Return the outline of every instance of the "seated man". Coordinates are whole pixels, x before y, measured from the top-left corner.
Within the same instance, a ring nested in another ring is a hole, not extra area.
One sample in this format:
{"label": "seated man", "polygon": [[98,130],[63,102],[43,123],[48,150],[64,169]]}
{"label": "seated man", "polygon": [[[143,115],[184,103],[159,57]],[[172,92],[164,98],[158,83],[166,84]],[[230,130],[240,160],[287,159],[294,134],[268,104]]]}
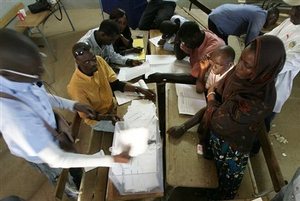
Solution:
{"label": "seated man", "polygon": [[141,62],[137,60],[135,60],[129,59],[115,52],[112,44],[118,39],[120,34],[120,30],[118,24],[113,20],[103,20],[99,28],[95,28],[88,31],[79,41],[80,42],[85,42],[89,44],[94,54],[98,55],[105,59],[108,63],[112,64],[118,64],[124,66],[124,65],[129,66],[136,66],[141,64]]}
{"label": "seated man", "polygon": [[84,43],[78,43],[73,46],[72,52],[76,62],[77,67],[68,85],[68,92],[71,98],[91,106],[98,114],[97,120],[92,120],[82,113],[79,113],[88,125],[92,126],[96,126],[99,120],[106,120],[117,121],[115,112],[116,104],[112,91],[119,90],[123,92],[126,91],[135,92],[143,94],[147,99],[154,100],[156,95],[150,90],[144,89],[143,88],[134,86],[128,83],[122,82],[118,80],[116,75],[111,68],[105,61],[105,60],[91,52],[91,48],[88,44]]}
{"label": "seated man", "polygon": [[[174,74],[166,73],[160,74],[162,73],[156,73],[149,76],[149,81],[159,82],[163,81],[167,82],[171,82],[191,84],[195,84],[198,77],[201,70],[199,67],[199,62],[207,59],[207,55],[214,50],[219,47],[225,45],[224,41],[217,36],[211,32],[207,30],[200,30],[199,26],[195,22],[190,21],[183,23],[178,32],[174,45],[174,51],[177,59],[180,60],[184,59],[186,56],[190,56],[190,62],[192,69],[190,74]],[[201,72],[205,74],[207,72]]]}
{"label": "seated man", "polygon": [[205,74],[200,73],[196,83],[196,89],[198,93],[203,93],[205,89],[207,90],[225,76],[227,72],[228,72],[232,69],[234,62],[235,56],[235,52],[232,47],[226,45],[218,48],[212,52],[209,56],[208,60],[202,61],[200,63],[201,72],[204,72],[208,70],[206,69],[210,69],[210,72],[207,78],[206,83],[202,82],[205,80]]}
{"label": "seated man", "polygon": [[239,4],[224,4],[214,9],[213,9],[208,18],[208,28],[212,31],[225,41],[226,45],[228,42],[228,35],[240,36],[246,33],[245,44],[247,44],[258,36],[262,28],[267,28],[275,24],[278,19],[279,15],[279,11],[276,7],[272,7],[267,10],[262,9],[262,8],[255,5]]}
{"label": "seated man", "polygon": [[159,28],[161,33],[163,34],[162,37],[162,38],[158,43],[161,47],[162,45],[164,49],[167,50],[173,51],[174,49],[174,43],[176,35],[181,25],[188,20],[183,17],[179,15],[173,15],[170,20],[166,20],[162,22]]}

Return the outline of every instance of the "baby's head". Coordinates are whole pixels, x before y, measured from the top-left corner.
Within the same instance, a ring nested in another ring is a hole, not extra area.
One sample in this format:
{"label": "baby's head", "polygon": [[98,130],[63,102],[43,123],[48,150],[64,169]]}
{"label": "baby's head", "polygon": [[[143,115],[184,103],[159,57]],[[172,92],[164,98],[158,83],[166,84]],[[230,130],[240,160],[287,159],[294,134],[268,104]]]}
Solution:
{"label": "baby's head", "polygon": [[177,24],[169,20],[166,20],[161,23],[159,28],[161,33],[163,34],[162,38],[165,39],[169,38],[174,34],[176,34],[179,28]]}
{"label": "baby's head", "polygon": [[212,70],[214,74],[218,75],[222,75],[224,73],[233,65],[235,57],[235,52],[232,47],[228,46],[229,45],[225,45],[223,46],[222,46],[213,51],[210,55],[210,57],[209,61],[211,66],[211,70]]}

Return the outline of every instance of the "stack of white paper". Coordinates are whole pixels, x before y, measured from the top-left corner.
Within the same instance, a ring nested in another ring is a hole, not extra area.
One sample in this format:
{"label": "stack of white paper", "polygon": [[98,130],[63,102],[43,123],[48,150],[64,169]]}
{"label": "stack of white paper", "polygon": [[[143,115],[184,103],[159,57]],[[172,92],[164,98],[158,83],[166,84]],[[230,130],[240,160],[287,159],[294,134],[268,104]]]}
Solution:
{"label": "stack of white paper", "polygon": [[[128,92],[114,91],[114,92],[118,105],[121,105],[131,101],[135,99],[137,99],[141,97],[142,95],[135,92]],[[148,87],[145,82],[145,81],[142,79],[132,85],[136,86],[141,87],[145,89],[148,89]]]}
{"label": "stack of white paper", "polygon": [[178,97],[178,109],[180,114],[183,114],[194,115],[201,109],[206,106],[206,101],[204,93],[199,94],[199,93],[196,92],[196,88],[195,85],[181,84],[175,84],[176,89],[176,93]]}
{"label": "stack of white paper", "polygon": [[118,79],[121,81],[128,81],[145,74],[150,71],[150,66],[148,62],[144,62],[144,63],[138,66],[134,67],[126,67],[120,68],[120,71],[118,75]]}
{"label": "stack of white paper", "polygon": [[175,73],[173,74],[180,73],[184,73],[189,74],[191,71],[190,63],[186,60],[177,60],[175,56],[173,55],[146,55],[146,60],[150,65],[150,70],[146,72],[145,77],[148,78],[148,76],[154,73]]}
{"label": "stack of white paper", "polygon": [[[152,101],[144,100],[133,100],[127,112],[124,116],[124,120],[123,124],[118,122],[116,126],[113,143],[112,152],[113,156],[118,151],[119,153],[118,147],[121,143],[125,144],[130,141],[132,147],[138,147],[139,149],[135,153],[139,152],[143,149],[142,145],[147,147],[146,148],[143,153],[135,156],[129,164],[116,164],[110,168],[110,178],[121,194],[125,194],[137,192],[150,192],[154,189],[163,189],[162,180],[162,171],[160,138],[158,130],[158,120],[156,114],[156,108]],[[146,141],[144,139],[145,130],[147,130],[148,134]],[[150,145],[147,144],[149,140],[155,142]]]}

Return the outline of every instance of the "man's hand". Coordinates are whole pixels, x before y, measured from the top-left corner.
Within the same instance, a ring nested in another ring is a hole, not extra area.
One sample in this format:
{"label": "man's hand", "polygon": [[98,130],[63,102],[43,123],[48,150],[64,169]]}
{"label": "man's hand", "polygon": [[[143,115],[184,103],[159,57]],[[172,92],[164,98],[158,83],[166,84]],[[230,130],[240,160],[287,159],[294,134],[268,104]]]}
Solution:
{"label": "man's hand", "polygon": [[131,48],[133,49],[132,52],[138,54],[140,54],[142,52],[143,48],[141,47],[133,47],[135,48]]}
{"label": "man's hand", "polygon": [[172,127],[169,129],[168,129],[167,133],[172,137],[177,139],[181,137],[186,131],[184,125],[180,125],[182,126],[176,126]]}
{"label": "man's hand", "polygon": [[136,91],[137,93],[141,93],[141,94],[145,95],[145,98],[151,100],[151,101],[155,101],[156,100],[156,96],[155,92],[149,89],[145,89],[140,87],[136,87]]}
{"label": "man's hand", "polygon": [[80,112],[81,112],[87,115],[87,117],[91,119],[95,119],[96,117],[96,113],[92,107],[88,105],[79,103],[77,103],[79,102],[75,103],[74,108],[75,111]]}
{"label": "man's hand", "polygon": [[129,162],[131,158],[128,153],[130,152],[128,151],[124,152],[122,152],[122,153],[118,155],[112,156],[114,160],[114,162],[119,163],[127,163]]}
{"label": "man's hand", "polygon": [[143,63],[141,61],[137,60],[127,59],[126,64],[127,65],[131,67],[140,65]]}
{"label": "man's hand", "polygon": [[158,42],[159,47],[160,46],[162,46],[166,43],[166,39],[160,39]]}

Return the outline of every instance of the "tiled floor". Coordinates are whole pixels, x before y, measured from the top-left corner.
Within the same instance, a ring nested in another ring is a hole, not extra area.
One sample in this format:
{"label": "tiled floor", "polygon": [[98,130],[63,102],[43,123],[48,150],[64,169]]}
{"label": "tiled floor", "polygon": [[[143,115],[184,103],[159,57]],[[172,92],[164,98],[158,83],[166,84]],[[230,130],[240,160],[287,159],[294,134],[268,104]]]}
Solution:
{"label": "tiled floor", "polygon": [[[81,9],[79,10],[70,10],[69,13],[76,29],[73,33],[65,17],[61,23],[52,17],[45,25],[44,30],[56,52],[58,60],[54,61],[50,54],[46,60],[46,67],[48,71],[45,80],[52,83],[54,77],[55,82],[51,84],[51,88],[55,89],[55,93],[66,98],[66,86],[74,69],[74,62],[71,53],[71,46],[89,29],[99,26],[101,17],[98,9]],[[298,134],[300,130],[299,110],[300,106],[300,75],[294,81],[293,93],[285,105],[281,113],[275,118],[270,137],[285,180],[290,180],[293,174],[300,163],[300,154],[299,142],[300,138]],[[52,196],[53,189],[44,176],[34,170],[24,161],[13,156],[9,153],[1,138],[0,151],[0,198],[9,195],[15,194],[32,201],[50,201],[54,200]],[[263,157],[262,158],[261,154],[252,159],[252,163],[258,185],[260,192],[266,192],[273,189],[267,172]],[[246,172],[238,197],[242,198],[253,197],[253,191],[249,174]],[[195,195],[196,199],[202,195],[197,190],[189,189],[180,189],[172,196],[172,200],[193,200],[195,198],[189,198],[184,195]],[[275,139],[275,134],[281,135],[287,139],[288,143],[284,144]],[[238,52],[239,50],[237,41],[233,39],[233,45]],[[47,48],[41,48],[41,50],[47,53]],[[205,22],[205,17],[201,19]],[[201,16],[203,14],[197,13]],[[186,5],[186,2],[182,4]]]}

